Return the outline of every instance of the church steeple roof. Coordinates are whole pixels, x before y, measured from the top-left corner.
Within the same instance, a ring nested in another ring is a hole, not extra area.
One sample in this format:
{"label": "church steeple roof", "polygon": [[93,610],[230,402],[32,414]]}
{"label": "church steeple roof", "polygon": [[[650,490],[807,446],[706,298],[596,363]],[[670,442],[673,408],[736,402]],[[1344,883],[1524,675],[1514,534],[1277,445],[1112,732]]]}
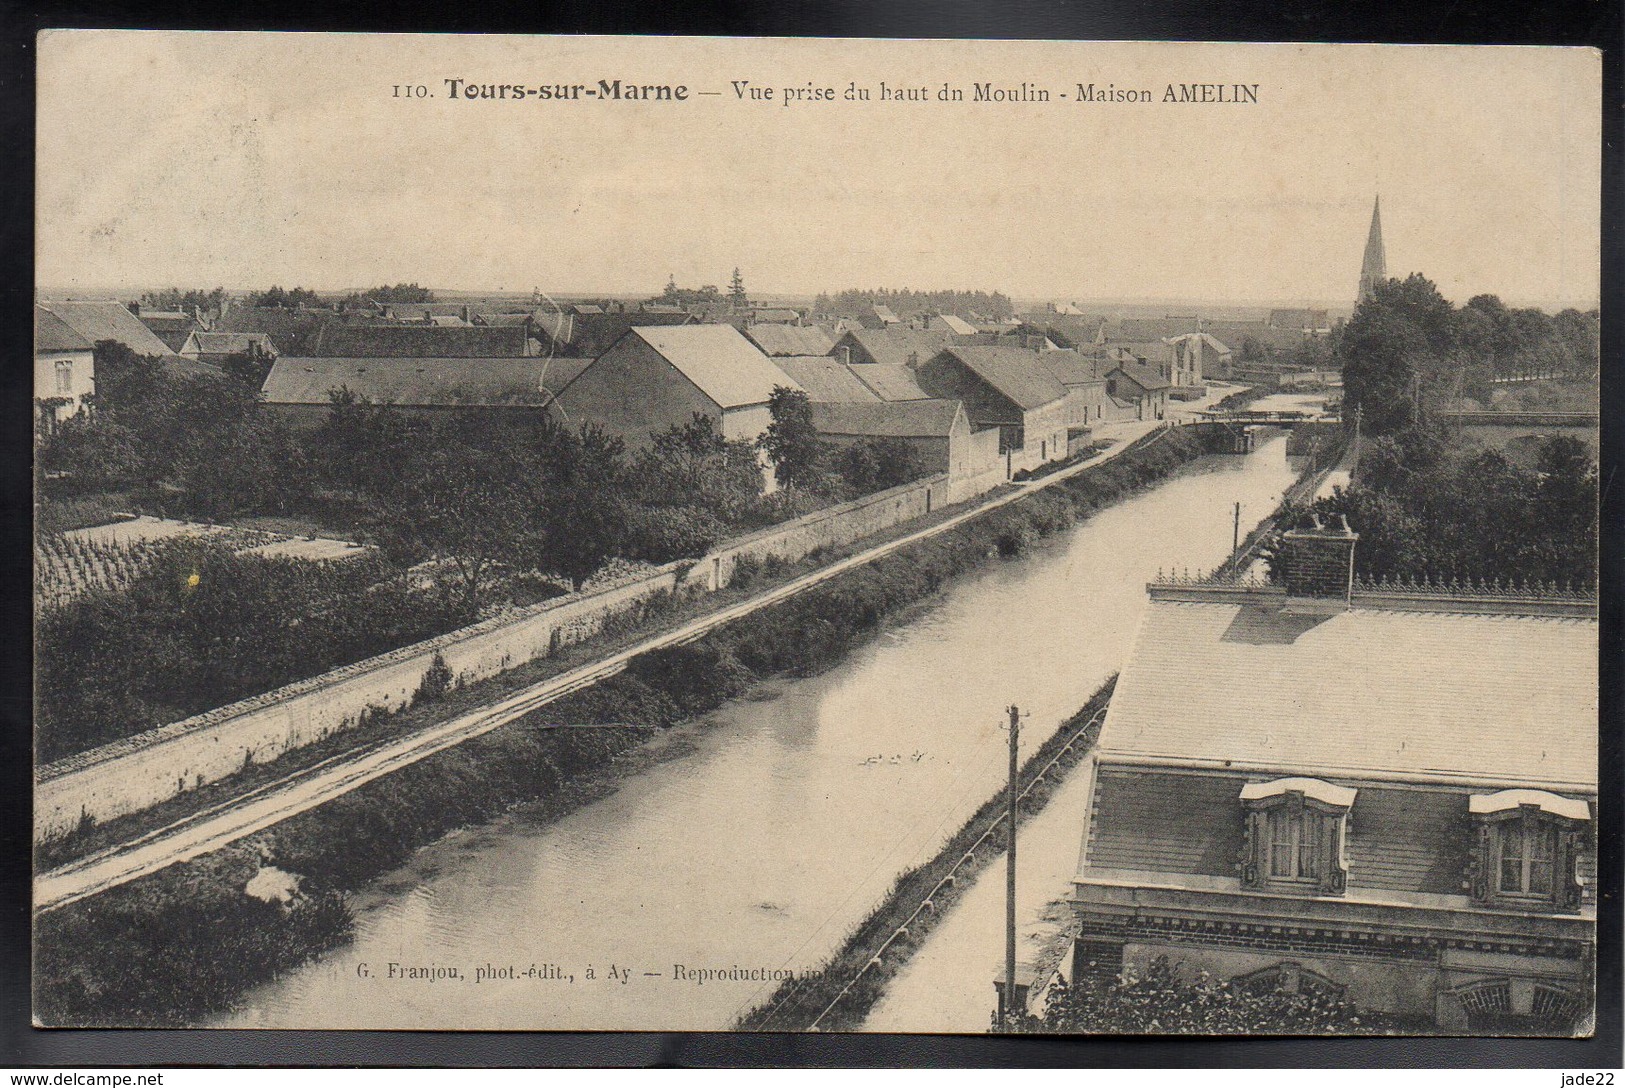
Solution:
{"label": "church steeple roof", "polygon": [[1370,294],[1377,283],[1387,278],[1386,260],[1381,230],[1380,207],[1380,195],[1375,200],[1361,271],[1358,298],[1361,302]]}

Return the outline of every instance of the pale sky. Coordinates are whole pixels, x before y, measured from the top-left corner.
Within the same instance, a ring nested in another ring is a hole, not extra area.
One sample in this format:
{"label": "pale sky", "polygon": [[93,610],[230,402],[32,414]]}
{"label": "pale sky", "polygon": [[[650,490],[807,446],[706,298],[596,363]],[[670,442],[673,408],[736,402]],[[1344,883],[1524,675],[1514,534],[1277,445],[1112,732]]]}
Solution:
{"label": "pale sky", "polygon": [[[1599,295],[1600,59],[1596,51],[1558,48],[447,36],[64,31],[40,39],[37,280],[58,293],[148,286],[341,289],[409,281],[448,290],[656,293],[667,279],[724,286],[736,264],[754,292],[810,293],[852,286],[998,289],[1014,296],[1352,302],[1374,194],[1380,189],[1390,274],[1425,273],[1455,302],[1486,291],[1510,301],[1591,304]],[[688,102],[449,100],[448,78],[491,84],[685,84]],[[1258,84],[1257,104],[1162,103],[1168,83]],[[972,83],[1046,88],[1050,102],[973,103]],[[880,102],[881,85],[964,89],[965,102]],[[1150,90],[1151,104],[1079,104],[1077,84]],[[834,87],[838,101],[782,104],[782,87]],[[737,100],[731,80],[775,88],[773,102]],[[423,84],[433,98],[392,98],[393,84]],[[852,81],[874,93],[868,103],[838,100]]]}

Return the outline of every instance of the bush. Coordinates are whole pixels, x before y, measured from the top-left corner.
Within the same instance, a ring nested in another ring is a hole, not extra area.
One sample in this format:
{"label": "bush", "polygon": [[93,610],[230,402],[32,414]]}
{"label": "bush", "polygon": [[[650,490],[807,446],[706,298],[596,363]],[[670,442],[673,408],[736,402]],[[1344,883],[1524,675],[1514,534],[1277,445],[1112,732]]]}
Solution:
{"label": "bush", "polygon": [[414,698],[414,704],[433,702],[443,697],[452,688],[454,677],[440,652],[433,656],[430,668],[426,671]]}
{"label": "bush", "polygon": [[92,592],[42,612],[36,625],[36,715],[38,759],[47,762],[454,629],[456,612],[433,594],[411,588],[378,560],[360,559],[323,563],[236,554],[205,541],[179,541],[160,549],[123,592]]}

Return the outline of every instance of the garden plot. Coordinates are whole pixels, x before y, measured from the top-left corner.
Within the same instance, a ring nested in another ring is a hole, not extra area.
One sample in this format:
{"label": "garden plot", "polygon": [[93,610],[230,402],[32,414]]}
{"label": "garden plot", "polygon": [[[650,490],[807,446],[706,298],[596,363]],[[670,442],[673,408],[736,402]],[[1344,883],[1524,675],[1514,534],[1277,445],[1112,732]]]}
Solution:
{"label": "garden plot", "polygon": [[35,564],[36,606],[52,607],[94,590],[120,590],[141,574],[168,544],[183,539],[198,539],[229,547],[241,554],[253,554],[271,558],[295,558],[313,561],[343,560],[364,554],[370,549],[350,542],[318,537],[302,538],[266,531],[154,517],[144,515],[62,534],[41,536],[36,545]]}

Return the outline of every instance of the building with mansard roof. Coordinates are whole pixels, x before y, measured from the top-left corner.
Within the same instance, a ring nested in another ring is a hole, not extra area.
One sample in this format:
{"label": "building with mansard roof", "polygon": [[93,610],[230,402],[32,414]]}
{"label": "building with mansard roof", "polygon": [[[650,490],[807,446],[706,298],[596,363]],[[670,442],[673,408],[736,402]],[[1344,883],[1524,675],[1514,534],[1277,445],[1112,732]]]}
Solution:
{"label": "building with mansard roof", "polygon": [[1169,579],[1149,586],[1150,603],[1085,772],[1091,797],[1071,903],[1079,928],[1072,964],[1075,976],[1105,978],[1161,958],[1244,986],[1330,993],[1374,1011],[1459,1032],[1568,1034],[1582,1028],[1594,998],[1598,768],[1598,625],[1594,598],[1555,590],[1364,583],[1352,575],[1358,536],[1340,519],[1285,534],[1279,584]]}

